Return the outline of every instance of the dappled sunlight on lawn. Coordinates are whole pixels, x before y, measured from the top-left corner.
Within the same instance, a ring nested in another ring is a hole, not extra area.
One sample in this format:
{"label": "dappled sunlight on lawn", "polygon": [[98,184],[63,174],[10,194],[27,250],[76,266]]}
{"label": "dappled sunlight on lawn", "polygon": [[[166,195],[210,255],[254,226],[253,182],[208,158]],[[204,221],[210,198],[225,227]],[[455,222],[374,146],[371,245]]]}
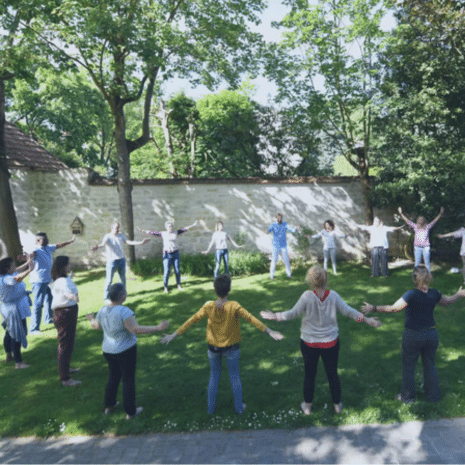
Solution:
{"label": "dappled sunlight on lawn", "polygon": [[[296,428],[314,425],[335,425],[377,422],[388,423],[465,415],[465,402],[459,402],[465,395],[465,352],[463,348],[464,302],[458,302],[446,309],[438,308],[435,313],[440,342],[437,358],[442,398],[437,404],[426,403],[422,388],[422,368],[419,362],[416,377],[418,394],[416,404],[406,405],[394,400],[401,383],[401,340],[405,317],[404,313],[375,315],[385,324],[376,330],[338,314],[340,345],[339,363],[344,409],[340,416],[334,415],[323,363],[319,363],[312,416],[304,417],[300,411],[304,370],[299,346],[300,319],[285,322],[267,321],[269,328],[282,332],[284,340],[275,341],[245,321],[240,322],[242,335],[240,365],[244,399],[248,406],[245,415],[235,416],[225,359],[220,383],[216,416],[206,414],[209,368],[206,337],[206,319],[202,320],[166,346],[160,344],[161,333],[138,336],[137,389],[137,404],[145,406],[143,414],[127,423],[121,406],[111,415],[103,415],[103,398],[109,370],[101,350],[102,332],[93,330],[85,319],[85,313],[98,311],[103,305],[104,270],[76,272],[75,278],[80,294],[78,326],[72,364],[82,370],[75,375],[83,384],[74,388],[63,388],[59,380],[56,359],[57,341],[55,328],[50,324],[40,336],[29,337],[29,347],[23,351],[23,359],[32,366],[26,370],[15,370],[12,364],[0,364],[0,374],[3,386],[13,386],[2,398],[0,413],[5,420],[0,426],[1,436],[105,434],[137,434],[159,431],[186,431],[224,429]],[[211,278],[185,275],[183,281],[184,291],[176,290],[172,275],[170,293],[164,294],[161,276],[127,282],[129,294],[126,305],[134,311],[139,324],[154,325],[167,318],[171,324],[166,333],[172,333],[207,301],[215,299]],[[308,286],[304,283],[305,269],[296,270],[292,279],[286,277],[283,269],[279,268],[275,280],[271,281],[267,273],[246,277],[233,277],[229,299],[237,301],[258,319],[262,310],[283,311],[291,309]],[[364,301],[380,304],[392,303],[412,287],[410,269],[398,268],[387,279],[371,278],[368,266],[342,262],[338,276],[329,275],[329,286],[357,310]],[[434,286],[446,294],[453,294],[459,287],[458,278],[440,270],[434,274]]]}

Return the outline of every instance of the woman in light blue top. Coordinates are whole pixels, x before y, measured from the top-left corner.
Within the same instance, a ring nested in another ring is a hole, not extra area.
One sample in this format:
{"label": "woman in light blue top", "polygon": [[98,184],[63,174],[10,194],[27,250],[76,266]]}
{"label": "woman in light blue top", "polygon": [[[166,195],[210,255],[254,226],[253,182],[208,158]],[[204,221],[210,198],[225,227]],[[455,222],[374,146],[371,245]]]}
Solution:
{"label": "woman in light blue top", "polygon": [[137,322],[133,311],[122,305],[126,299],[127,295],[123,283],[118,283],[110,286],[109,291],[110,304],[103,306],[95,318],[93,314],[85,315],[94,329],[102,329],[104,334],[102,350],[109,367],[109,377],[105,393],[105,414],[111,413],[117,403],[117,392],[121,378],[123,383],[123,399],[126,418],[130,419],[143,411],[142,407],[136,407],[135,400],[135,374],[137,354],[137,339],[136,334],[150,334],[157,331],[164,331],[169,325],[169,321],[162,321],[158,326],[140,326]]}
{"label": "woman in light blue top", "polygon": [[15,369],[26,368],[30,366],[22,361],[21,352],[21,344],[25,349],[27,346],[26,334],[27,336],[26,318],[31,316],[30,308],[31,302],[23,280],[32,270],[32,263],[29,256],[27,261],[23,266],[16,268],[12,258],[7,258],[0,260],[0,295],[1,311],[3,318],[3,325],[6,330],[4,338],[4,346],[6,354],[6,363],[15,360]]}

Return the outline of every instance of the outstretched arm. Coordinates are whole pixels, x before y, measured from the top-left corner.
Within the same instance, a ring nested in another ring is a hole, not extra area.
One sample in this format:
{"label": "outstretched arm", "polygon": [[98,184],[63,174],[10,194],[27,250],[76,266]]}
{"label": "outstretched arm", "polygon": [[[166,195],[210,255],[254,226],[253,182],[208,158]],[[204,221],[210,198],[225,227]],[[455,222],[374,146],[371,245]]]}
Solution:
{"label": "outstretched arm", "polygon": [[92,313],[88,313],[90,314],[86,314],[86,318],[90,323],[92,328],[97,330],[101,329],[101,327],[100,323],[96,320],[94,314]]}
{"label": "outstretched arm", "polygon": [[134,241],[128,240],[125,242],[129,245],[134,245],[132,246],[140,245],[144,244],[150,241],[150,238],[146,238],[141,241]]}
{"label": "outstretched arm", "polygon": [[194,220],[196,221],[192,224],[184,228],[184,229],[189,230],[193,228],[198,224],[198,220]]}
{"label": "outstretched arm", "polygon": [[440,219],[444,212],[444,208],[442,206],[440,209],[440,212],[430,224],[431,224],[431,226],[435,225],[439,219]]}
{"label": "outstretched arm", "polygon": [[168,344],[178,336],[178,334],[176,330],[175,332],[171,334],[167,334],[165,333],[163,337],[160,340],[160,342],[164,344]]}
{"label": "outstretched arm", "polygon": [[72,239],[68,241],[62,243],[56,244],[56,249],[59,249],[64,247],[74,242],[77,236],[73,235]]}
{"label": "outstretched arm", "polygon": [[408,304],[403,298],[399,298],[393,305],[387,305],[379,306],[370,304],[366,302],[364,304],[361,308],[361,313],[367,314],[372,311],[379,312],[387,312],[385,313],[394,312],[399,312],[403,310]]}
{"label": "outstretched arm", "polygon": [[161,331],[165,330],[169,325],[169,321],[161,321],[160,325],[152,326],[142,326],[138,324],[134,315],[133,315],[125,320],[124,319],[124,324],[127,330],[135,334],[150,334],[154,332]]}
{"label": "outstretched arm", "polygon": [[398,207],[398,211],[400,215],[402,218],[406,223],[410,221],[407,217],[403,214],[402,209],[401,207]]}
{"label": "outstretched arm", "polygon": [[461,286],[459,289],[454,295],[450,296],[442,296],[440,302],[439,300],[438,305],[442,306],[446,306],[451,304],[455,302],[459,299],[463,297],[465,297],[465,291]]}
{"label": "outstretched arm", "polygon": [[214,243],[214,238],[212,237],[211,241],[206,251],[203,251],[202,254],[207,254],[210,250]]}
{"label": "outstretched arm", "polygon": [[236,248],[242,248],[245,246],[241,245],[236,244],[236,242],[228,235],[227,238]]}

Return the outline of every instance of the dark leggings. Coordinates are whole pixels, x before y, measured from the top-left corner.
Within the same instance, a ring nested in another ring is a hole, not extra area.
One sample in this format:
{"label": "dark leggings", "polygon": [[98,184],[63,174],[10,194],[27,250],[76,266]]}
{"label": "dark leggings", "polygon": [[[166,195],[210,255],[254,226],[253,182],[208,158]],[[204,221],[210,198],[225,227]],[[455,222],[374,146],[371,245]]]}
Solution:
{"label": "dark leggings", "polygon": [[66,381],[70,379],[70,373],[69,373],[71,357],[74,349],[78,311],[78,306],[76,305],[69,307],[62,307],[54,309],[53,314],[53,318],[54,324],[57,330],[58,343],[57,354],[57,359],[59,375],[61,381]]}
{"label": "dark leggings", "polygon": [[137,347],[135,345],[125,351],[117,354],[103,353],[109,367],[109,377],[105,393],[105,408],[109,408],[115,406],[118,387],[122,378],[123,384],[123,397],[124,409],[127,414],[131,416],[135,414],[136,410],[135,401],[135,375],[137,355]]}
{"label": "dark leggings", "polygon": [[314,389],[318,363],[320,356],[321,356],[327,376],[329,384],[332,400],[334,404],[339,404],[341,400],[341,389],[340,380],[337,371],[339,348],[339,339],[334,347],[321,349],[307,346],[302,339],[300,343],[305,368],[304,389],[303,387],[304,400],[307,404],[313,402]]}
{"label": "dark leggings", "polygon": [[[7,330],[4,337],[4,348],[6,353],[10,353],[13,352],[14,360],[15,358],[15,363],[22,363],[21,350],[21,342],[17,342],[16,340],[12,338]],[[26,319],[22,319],[22,324],[25,332],[27,333]]]}

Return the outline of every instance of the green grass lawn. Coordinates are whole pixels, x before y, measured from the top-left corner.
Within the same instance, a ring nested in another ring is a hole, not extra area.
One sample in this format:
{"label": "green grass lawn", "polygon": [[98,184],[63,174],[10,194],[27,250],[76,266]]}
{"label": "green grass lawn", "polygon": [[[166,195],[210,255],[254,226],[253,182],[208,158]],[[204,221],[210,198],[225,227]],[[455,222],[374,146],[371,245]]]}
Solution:
{"label": "green grass lawn", "polygon": [[[41,335],[29,337],[29,346],[23,353],[23,360],[31,365],[29,369],[15,371],[14,364],[0,363],[2,386],[0,409],[0,436],[45,436],[91,434],[135,434],[178,431],[283,428],[362,423],[383,423],[465,416],[465,347],[463,335],[465,324],[464,299],[447,308],[438,307],[435,314],[440,340],[437,361],[442,397],[439,403],[427,403],[422,392],[422,370],[419,362],[416,376],[418,395],[415,404],[405,405],[395,400],[401,381],[401,342],[404,314],[378,314],[384,325],[376,330],[339,315],[341,351],[339,363],[344,409],[340,416],[334,415],[325,372],[320,362],[312,414],[305,418],[299,408],[302,397],[303,367],[299,346],[300,320],[280,323],[268,322],[271,328],[283,332],[285,339],[278,342],[242,321],[241,372],[246,413],[241,416],[235,415],[225,361],[219,391],[216,415],[206,414],[209,367],[205,337],[206,321],[200,322],[167,346],[159,343],[160,333],[138,337],[137,404],[144,406],[144,413],[128,422],[121,407],[111,415],[103,415],[103,399],[108,370],[101,352],[102,333],[91,329],[84,314],[100,310],[103,297],[104,269],[92,271],[76,273],[75,280],[80,292],[80,313],[72,365],[82,370],[74,377],[83,383],[74,389],[61,386],[56,365],[56,331],[52,325],[45,326]],[[130,275],[126,305],[135,311],[139,324],[156,324],[163,319],[171,320],[170,333],[214,296],[211,279],[183,276],[184,291],[164,294],[161,278],[143,279]],[[340,263],[340,276],[329,276],[329,288],[336,290],[350,305],[358,309],[364,301],[377,304],[391,304],[412,286],[411,267],[393,270],[389,278],[369,279],[370,269],[366,266],[350,263]],[[258,318],[261,310],[283,311],[291,308],[305,289],[304,271],[296,271],[292,280],[287,279],[280,268],[275,281],[270,281],[267,274],[234,278],[230,300],[236,300]],[[434,272],[433,286],[446,294],[453,294],[461,284],[462,276],[449,274],[445,268]],[[121,387],[118,396],[122,402]]]}

